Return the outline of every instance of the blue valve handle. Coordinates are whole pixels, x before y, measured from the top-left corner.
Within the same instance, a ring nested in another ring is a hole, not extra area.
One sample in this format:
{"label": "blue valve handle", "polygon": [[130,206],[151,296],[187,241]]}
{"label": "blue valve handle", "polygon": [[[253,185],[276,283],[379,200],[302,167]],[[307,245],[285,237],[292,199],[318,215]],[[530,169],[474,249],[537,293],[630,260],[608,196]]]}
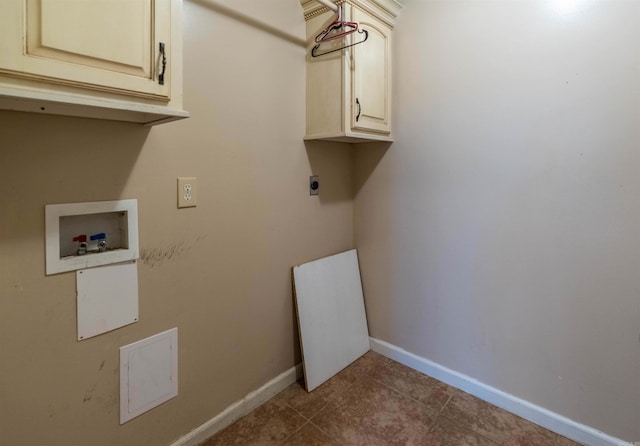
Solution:
{"label": "blue valve handle", "polygon": [[96,233],[98,234],[91,235],[90,238],[91,241],[98,240],[106,239],[106,234],[104,233]]}

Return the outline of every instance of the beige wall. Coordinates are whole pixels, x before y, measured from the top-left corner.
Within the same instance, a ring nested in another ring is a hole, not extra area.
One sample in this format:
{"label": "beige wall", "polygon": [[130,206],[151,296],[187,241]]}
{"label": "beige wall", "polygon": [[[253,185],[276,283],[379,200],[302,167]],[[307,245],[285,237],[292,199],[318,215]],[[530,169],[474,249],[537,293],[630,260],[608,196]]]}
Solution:
{"label": "beige wall", "polygon": [[[342,144],[304,143],[304,48],[295,42],[305,34],[298,0],[185,1],[185,106],[194,116],[187,120],[149,129],[135,125],[0,111],[0,398],[0,443],[10,445],[166,445],[222,411],[226,406],[300,361],[289,277],[292,265],[353,247],[354,232],[360,254],[370,334],[553,411],[629,441],[640,441],[640,348],[638,342],[640,271],[640,210],[639,3],[611,0],[587,1],[574,13],[549,9],[553,2],[407,0],[396,31],[395,88],[396,143],[357,148],[354,174],[352,150]],[[76,342],[74,274],[44,276],[44,204],[110,199],[138,198],[140,218],[140,322],[86,341]],[[175,326],[180,328],[180,382],[179,397],[124,425],[118,426],[118,347]],[[197,176],[199,189],[197,209],[175,209],[175,177]],[[221,13],[220,3],[287,31],[277,36],[264,27]],[[319,199],[307,196],[307,176],[320,173],[323,191]],[[352,182],[355,175],[355,229]]]}
{"label": "beige wall", "polygon": [[640,2],[625,1],[441,1],[407,0],[396,29],[395,99],[396,141],[388,150],[360,148],[356,156],[355,235],[360,255],[370,332],[374,336],[574,420],[628,441],[640,441],[640,76]]}
{"label": "beige wall", "polygon": [[[185,2],[185,108],[193,114],[190,119],[149,129],[130,124],[0,111],[0,421],[0,444],[9,446],[54,445],[166,445],[221,412],[224,408],[300,361],[289,270],[294,265],[353,247],[353,152],[341,144],[303,143],[305,107],[304,48],[294,40],[304,38],[304,21],[298,0],[223,2],[242,13],[273,24],[294,37],[288,39],[219,12],[207,2]],[[82,342],[76,342],[75,274],[44,275],[44,204],[138,198],[141,259],[139,264],[140,322]],[[175,326],[179,328],[179,397],[119,427],[118,378],[118,347]],[[178,176],[197,176],[199,189],[198,208],[176,210],[176,180]],[[320,174],[323,188],[319,198],[308,196],[308,175]]]}

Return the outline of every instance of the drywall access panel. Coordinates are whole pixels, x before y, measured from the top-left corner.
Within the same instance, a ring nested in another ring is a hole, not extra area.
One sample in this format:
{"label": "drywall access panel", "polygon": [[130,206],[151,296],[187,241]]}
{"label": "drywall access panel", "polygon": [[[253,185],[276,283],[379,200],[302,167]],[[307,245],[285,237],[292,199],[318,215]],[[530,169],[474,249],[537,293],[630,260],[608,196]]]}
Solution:
{"label": "drywall access panel", "polygon": [[137,322],[139,317],[137,268],[136,261],[131,261],[76,271],[77,305],[77,340],[81,341],[124,326]]}
{"label": "drywall access panel", "polygon": [[169,400],[178,395],[178,328],[176,327],[120,348],[120,425]]}
{"label": "drywall access panel", "polygon": [[[311,50],[316,43],[315,37],[336,19],[336,13],[314,0],[300,0],[304,10],[307,32],[306,96],[307,100],[305,140],[316,139],[349,142],[392,141],[391,114],[392,30],[401,6],[396,0],[345,0],[335,2],[343,8],[343,20],[358,22],[359,28],[367,31],[367,40],[363,43],[316,57],[312,57]],[[345,46],[362,39],[363,34],[356,32],[326,45],[332,50],[336,45]],[[317,53],[324,53],[321,47]]]}

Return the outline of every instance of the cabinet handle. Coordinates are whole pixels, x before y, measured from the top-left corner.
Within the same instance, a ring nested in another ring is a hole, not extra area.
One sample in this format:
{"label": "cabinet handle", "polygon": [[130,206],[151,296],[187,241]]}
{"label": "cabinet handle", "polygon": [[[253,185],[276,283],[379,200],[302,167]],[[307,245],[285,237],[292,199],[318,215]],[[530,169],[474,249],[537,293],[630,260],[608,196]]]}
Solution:
{"label": "cabinet handle", "polygon": [[159,44],[159,50],[162,57],[162,70],[160,74],[159,73],[158,81],[160,85],[164,85],[164,76],[166,68],[167,62],[165,48],[165,44],[161,41]]}
{"label": "cabinet handle", "polygon": [[358,98],[356,98],[356,103],[358,107],[358,110],[356,118],[356,121],[357,123],[361,114],[361,105]]}

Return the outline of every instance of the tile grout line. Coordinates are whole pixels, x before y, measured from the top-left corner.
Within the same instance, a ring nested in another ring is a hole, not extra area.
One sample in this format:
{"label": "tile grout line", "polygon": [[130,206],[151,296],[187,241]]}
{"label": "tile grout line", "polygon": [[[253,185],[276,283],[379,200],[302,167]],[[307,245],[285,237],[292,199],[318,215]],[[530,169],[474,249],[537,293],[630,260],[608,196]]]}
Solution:
{"label": "tile grout line", "polygon": [[[437,423],[439,418],[443,418],[450,422],[456,423],[455,421],[442,414],[449,403],[453,399],[454,395],[449,395],[445,403],[437,410],[434,409],[423,402],[418,400],[407,394],[379,380],[367,373],[365,374],[372,380],[388,388],[393,391],[410,399],[424,406],[429,409],[434,410],[436,413],[432,422],[427,425],[427,432],[431,431]],[[477,432],[470,427],[463,426],[463,427],[493,444],[499,446],[499,443]],[[434,379],[439,383],[446,384],[438,380],[420,372],[417,372],[425,376]]]}
{"label": "tile grout line", "polygon": [[[285,443],[294,436],[306,426],[310,424],[319,430],[330,438],[334,441],[338,441],[334,437],[327,432],[316,424],[312,422],[312,419],[328,406],[336,397],[330,397],[327,402],[308,417],[303,414],[289,403],[287,400],[283,400],[284,404],[293,410],[297,414],[302,417],[305,421],[305,423],[285,438],[281,444]],[[348,393],[362,378],[358,375],[355,380],[351,384],[350,382],[348,386],[345,390],[345,393]]]}
{"label": "tile grout line", "polygon": [[443,405],[439,411],[438,415],[439,415],[443,412],[445,408],[451,400],[453,397],[453,395],[449,395],[446,402]]}
{"label": "tile grout line", "polygon": [[439,413],[441,409],[433,409],[435,408],[429,406],[423,402],[416,399],[409,395],[404,393],[389,385],[370,376],[368,376],[371,380],[387,388],[400,395],[410,399],[411,400],[435,412]]}
{"label": "tile grout line", "polygon": [[449,395],[449,396],[445,402],[442,406],[438,411],[432,422],[429,426],[427,432],[431,432],[434,428],[438,422],[438,420],[442,417],[447,418],[442,415],[442,413],[449,402],[453,397],[453,395]]}
{"label": "tile grout line", "polygon": [[[439,412],[437,418],[442,418],[448,421],[457,425],[456,421],[451,419],[445,415],[443,413],[446,407],[450,402],[453,398],[455,396],[451,394]],[[499,446],[499,443],[483,435],[472,428],[472,427],[463,425],[461,427],[490,442],[491,443]]]}
{"label": "tile grout line", "polygon": [[416,399],[409,395],[404,393],[393,387],[381,381],[370,375],[369,370],[364,373],[368,378],[377,383],[389,389],[394,392],[411,400],[423,406],[428,409],[432,410],[436,413],[431,422],[426,424],[425,435],[434,427],[440,414],[446,405],[452,397],[452,395],[450,395],[440,409],[437,410],[429,406],[423,402]]}
{"label": "tile grout line", "polygon": [[[338,440],[331,434],[313,422],[313,418],[315,417],[327,407],[337,397],[330,397],[326,404],[320,408],[311,415],[307,424],[310,424],[324,434],[334,442],[338,442]],[[346,388],[344,392],[345,394],[351,391],[362,379],[361,375],[356,373],[356,379]],[[362,375],[367,375],[363,373]]]}
{"label": "tile grout line", "polygon": [[[438,413],[438,418],[442,418],[451,423],[476,435],[493,444],[499,446],[502,444],[497,440],[493,439],[478,431],[472,426],[464,424],[460,424],[459,421],[449,417],[443,413],[445,408],[449,403],[453,399],[454,395],[451,395],[447,401],[443,406],[439,414]],[[558,434],[553,433],[553,439],[551,439],[551,446],[557,446],[557,442]],[[495,425],[491,424],[492,427],[499,428]]]}
{"label": "tile grout line", "polygon": [[[363,373],[372,380],[389,388],[400,394],[409,398],[412,400],[421,404],[428,408],[438,412],[438,414],[441,412],[452,397],[452,395],[449,396],[447,400],[440,409],[435,409],[429,406],[425,403],[416,399],[409,395],[391,386],[372,376],[367,372]],[[442,383],[442,382],[423,373],[416,372],[424,376],[437,381],[438,383]],[[393,370],[389,372],[394,373]],[[396,363],[396,361],[390,360]],[[403,365],[399,363],[398,363],[398,364]]]}
{"label": "tile grout line", "polygon": [[[317,415],[322,411],[338,397],[335,396],[331,396],[333,397],[329,397],[327,402],[321,407],[312,415],[311,415],[309,419],[310,421]],[[343,393],[346,394],[350,392],[353,388],[361,379],[361,377],[357,377],[355,380],[346,387]]]}
{"label": "tile grout line", "polygon": [[283,400],[284,404],[288,406],[291,409],[297,414],[303,418],[308,422],[312,419],[311,418],[306,416],[299,411],[294,407],[286,401]]}
{"label": "tile grout line", "polygon": [[453,399],[454,395],[449,395],[446,402],[442,406],[439,411],[433,423],[430,428],[430,430],[434,428],[437,423],[439,419],[444,419],[453,424],[464,429],[469,431],[482,438],[490,443],[495,445],[500,446],[498,442],[491,439],[474,430],[474,429],[468,426],[458,426],[455,420],[450,419],[450,418],[443,414],[444,410],[451,400]]}
{"label": "tile grout line", "polygon": [[310,420],[306,419],[307,418],[303,416],[303,417],[306,421],[300,427],[295,430],[278,444],[283,445],[290,439],[294,436],[306,426],[311,423]]}
{"label": "tile grout line", "polygon": [[321,432],[329,437],[332,441],[337,442],[338,440],[332,435],[322,428],[320,427],[312,421],[308,422]]}

